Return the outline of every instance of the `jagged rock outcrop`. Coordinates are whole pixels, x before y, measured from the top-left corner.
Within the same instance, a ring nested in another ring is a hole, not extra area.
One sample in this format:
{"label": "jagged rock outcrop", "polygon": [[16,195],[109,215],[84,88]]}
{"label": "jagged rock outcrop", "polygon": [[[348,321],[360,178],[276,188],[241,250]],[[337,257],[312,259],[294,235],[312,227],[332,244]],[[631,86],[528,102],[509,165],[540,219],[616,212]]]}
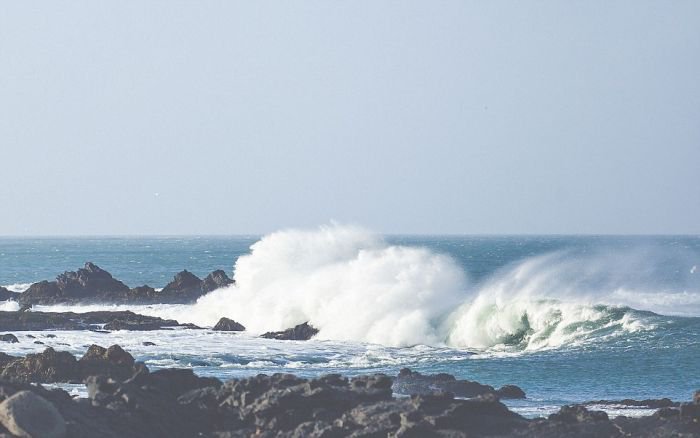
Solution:
{"label": "jagged rock outcrop", "polygon": [[235,321],[225,317],[222,317],[213,328],[213,330],[218,331],[244,331],[245,327],[241,324]]}
{"label": "jagged rock outcrop", "polygon": [[136,366],[135,360],[131,354],[125,351],[118,345],[113,345],[108,348],[93,344],[88,349],[84,355],[78,361],[79,371],[80,375],[83,379],[89,376],[99,375],[120,380],[124,380],[134,375],[142,366]]}
{"label": "jagged rock outcrop", "polygon": [[449,392],[458,397],[474,397],[487,394],[493,394],[500,398],[507,399],[520,399],[525,398],[525,392],[520,388],[514,385],[507,385],[497,390],[491,386],[468,380],[457,380],[453,375],[442,373],[427,376],[404,367],[394,380],[393,387],[396,393],[408,395],[413,394],[427,394],[437,391],[444,391]]}
{"label": "jagged rock outcrop", "polygon": [[[230,285],[234,282],[223,271],[218,270],[211,273],[203,280],[185,269],[175,275],[174,279],[159,291],[147,285],[130,288],[120,281],[112,277],[110,273],[91,262],[86,262],[84,267],[75,271],[67,271],[57,277],[55,281],[42,281],[31,285],[24,293],[16,294],[9,291],[8,299],[16,299],[22,307],[27,309],[36,304],[47,305],[63,303],[75,304],[102,303],[124,303],[141,304],[164,303],[192,303],[205,294],[213,290]],[[4,291],[0,289],[0,300]]]}
{"label": "jagged rock outcrop", "polygon": [[268,332],[261,335],[264,338],[280,340],[309,340],[320,331],[306,322],[286,330],[277,332]]}
{"label": "jagged rock outcrop", "polygon": [[201,285],[201,289],[204,294],[220,288],[227,287],[235,282],[227,276],[223,270],[216,270],[211,273],[203,280]]}

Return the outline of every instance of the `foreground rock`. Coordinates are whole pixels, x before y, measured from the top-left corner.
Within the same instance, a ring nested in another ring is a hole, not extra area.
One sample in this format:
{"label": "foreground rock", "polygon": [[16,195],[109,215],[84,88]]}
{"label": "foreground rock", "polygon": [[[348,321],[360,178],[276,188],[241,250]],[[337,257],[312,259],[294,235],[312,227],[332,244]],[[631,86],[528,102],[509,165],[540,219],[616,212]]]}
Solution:
{"label": "foreground rock", "polygon": [[33,284],[23,293],[11,296],[19,302],[21,306],[27,308],[33,305],[110,303],[152,304],[157,303],[191,303],[212,290],[234,283],[223,271],[213,271],[204,281],[186,270],[177,274],[174,278],[166,287],[159,291],[147,285],[131,288],[115,278],[109,273],[91,262],[86,262],[84,267],[75,271],[67,271],[57,277],[55,281],[43,281]]}
{"label": "foreground rock", "polygon": [[233,320],[223,317],[222,317],[213,328],[213,330],[218,331],[244,331],[245,327],[241,324]]}
{"label": "foreground rock", "polygon": [[347,378],[334,374],[306,380],[289,374],[260,375],[245,379],[236,379],[223,383],[216,379],[197,377],[191,370],[167,369],[152,372],[132,361],[130,355],[119,348],[104,349],[93,345],[83,358],[134,366],[134,375],[124,380],[115,375],[91,375],[86,378],[88,399],[74,399],[61,389],[49,390],[36,386],[0,379],[0,433],[34,437],[180,437],[377,437],[601,437],[645,436],[649,437],[696,436],[700,433],[700,393],[693,403],[684,403],[678,408],[663,408],[650,417],[609,419],[604,412],[591,411],[582,406],[566,406],[546,419],[528,420],[512,412],[491,392],[467,400],[455,399],[450,392],[436,392],[397,398],[392,395],[392,378],[381,374]]}
{"label": "foreground rock", "polygon": [[10,333],[8,334],[0,334],[0,341],[4,342],[13,343],[18,343],[19,341],[15,335]]}
{"label": "foreground rock", "polygon": [[468,380],[458,380],[452,375],[443,373],[432,375],[424,375],[405,368],[400,371],[393,384],[394,391],[399,394],[429,394],[436,391],[442,391],[449,392],[458,397],[464,397],[469,398],[489,394],[493,394],[499,398],[508,399],[521,399],[525,398],[525,392],[520,388],[514,385],[507,385],[497,390],[491,386]]}
{"label": "foreground rock", "polygon": [[64,438],[67,432],[65,421],[53,404],[31,391],[24,390],[16,393],[2,402],[0,406],[0,422],[12,435],[23,437]]}
{"label": "foreground rock", "polygon": [[0,366],[0,378],[6,380],[17,382],[48,383],[81,383],[88,377],[94,375],[100,375],[121,380],[127,379],[143,368],[143,364],[136,363],[132,356],[117,345],[106,348],[96,345],[91,345],[81,359],[77,360],[71,353],[63,351],[55,351],[51,346],[41,353],[29,354],[23,358],[14,358],[4,361]]}
{"label": "foreground rock", "polygon": [[317,334],[319,330],[305,322],[287,330],[276,332],[270,332],[264,333],[261,337],[270,339],[285,340],[308,340]]}
{"label": "foreground rock", "polygon": [[40,312],[26,311],[0,312],[0,331],[66,330],[94,330],[104,328],[108,330],[153,330],[176,327],[195,327],[189,324],[180,324],[174,320],[166,320],[156,317],[141,315],[128,311],[101,311],[80,313],[66,312]]}

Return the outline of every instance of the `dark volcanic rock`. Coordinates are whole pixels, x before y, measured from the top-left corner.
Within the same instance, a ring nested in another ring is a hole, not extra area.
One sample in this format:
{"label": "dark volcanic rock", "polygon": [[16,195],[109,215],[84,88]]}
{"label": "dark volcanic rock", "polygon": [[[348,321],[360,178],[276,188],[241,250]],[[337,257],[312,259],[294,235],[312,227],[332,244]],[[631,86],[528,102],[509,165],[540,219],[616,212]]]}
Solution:
{"label": "dark volcanic rock", "polygon": [[19,341],[15,335],[10,333],[8,334],[4,334],[0,335],[0,341],[12,343],[18,343]]}
{"label": "dark volcanic rock", "polygon": [[58,352],[49,347],[43,353],[30,354],[23,358],[17,359],[7,364],[0,375],[2,379],[20,382],[30,382],[43,383],[64,382],[79,383],[81,380],[77,362],[74,356],[67,352]]}
{"label": "dark volcanic rock", "polygon": [[233,320],[223,317],[222,317],[213,328],[213,330],[220,331],[244,331],[245,327],[239,323]]}
{"label": "dark volcanic rock", "polygon": [[164,287],[160,293],[161,297],[166,297],[170,300],[167,302],[180,302],[185,303],[194,301],[202,295],[202,280],[187,270],[183,270],[175,275],[174,279]]}
{"label": "dark volcanic rock", "polygon": [[309,340],[318,333],[318,330],[306,322],[286,330],[277,332],[270,332],[264,333],[261,337],[270,339],[285,340]]}
{"label": "dark volcanic rock", "polygon": [[28,309],[35,304],[41,304],[48,305],[60,303],[127,303],[138,304],[161,303],[190,303],[195,301],[201,296],[213,290],[232,284],[232,280],[221,270],[214,271],[203,280],[185,270],[177,274],[174,278],[166,287],[159,291],[147,285],[130,288],[120,281],[112,277],[110,273],[100,268],[91,262],[87,262],[84,267],[75,272],[69,271],[59,275],[55,281],[42,281],[31,285],[28,290],[20,294],[8,291],[0,287],[0,300],[15,299],[19,302],[23,309]]}
{"label": "dark volcanic rock", "polygon": [[81,377],[85,378],[89,376],[98,375],[109,377],[119,380],[126,380],[135,374],[141,367],[135,367],[135,361],[132,355],[125,351],[118,345],[113,345],[106,349],[97,345],[91,345],[83,356],[78,362]]}
{"label": "dark volcanic rock", "polygon": [[432,375],[426,375],[403,368],[394,381],[393,388],[396,393],[409,395],[416,394],[427,394],[437,391],[446,391],[451,393],[458,397],[474,397],[487,394],[494,394],[500,398],[525,398],[525,394],[522,389],[514,385],[507,385],[498,390],[489,385],[481,384],[477,382],[466,380],[458,380],[452,375],[443,373]]}
{"label": "dark volcanic rock", "polygon": [[223,270],[216,270],[211,273],[202,281],[201,288],[202,292],[206,294],[207,293],[220,288],[228,286],[235,282],[227,276]]}
{"label": "dark volcanic rock", "polygon": [[116,297],[128,293],[129,289],[125,284],[113,278],[111,274],[88,261],[84,267],[75,272],[67,271],[59,275],[54,282],[43,281],[32,285],[18,298],[19,303],[23,305],[87,302],[105,300],[111,297]]}
{"label": "dark volcanic rock", "polygon": [[155,346],[157,345],[153,342],[149,341],[146,341],[142,342],[142,345],[145,346]]}
{"label": "dark volcanic rock", "polygon": [[101,324],[115,323],[113,325],[132,330],[150,330],[169,327],[182,326],[191,327],[191,325],[182,325],[173,320],[165,320],[155,317],[136,314],[130,311],[102,311],[81,313],[65,312],[15,312],[0,312],[0,331],[67,330],[98,329]]}
{"label": "dark volcanic rock", "polygon": [[13,292],[5,288],[0,286],[0,301],[9,301],[7,300],[17,301],[17,300],[20,295],[20,293]]}

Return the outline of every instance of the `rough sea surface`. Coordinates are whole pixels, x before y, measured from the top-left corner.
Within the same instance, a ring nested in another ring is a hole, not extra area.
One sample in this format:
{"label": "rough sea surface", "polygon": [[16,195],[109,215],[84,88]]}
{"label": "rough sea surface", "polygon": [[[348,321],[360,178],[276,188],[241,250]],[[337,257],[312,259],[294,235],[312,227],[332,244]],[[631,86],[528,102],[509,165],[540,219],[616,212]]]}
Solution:
{"label": "rough sea surface", "polygon": [[[355,228],[332,226],[310,231],[285,231],[266,236],[198,237],[0,238],[0,285],[16,291],[92,261],[129,286],[163,287],[175,273],[185,268],[201,277],[218,268],[235,277],[238,286],[213,292],[193,305],[125,306],[138,312],[211,327],[223,315],[244,323],[250,332],[232,333],[182,329],[147,332],[16,332],[21,343],[0,345],[1,351],[19,355],[43,350],[47,345],[81,355],[89,344],[119,344],[151,367],[191,367],[199,374],[225,378],[288,371],[305,376],[336,372],[348,375],[371,372],[396,373],[405,366],[424,373],[444,372],[495,386],[514,383],[525,390],[529,399],[507,403],[525,415],[544,415],[562,405],[586,400],[668,398],[684,401],[700,386],[700,271],[700,236],[377,236]],[[284,328],[306,320],[322,330],[317,339],[305,342],[263,340],[256,333]],[[73,311],[118,308],[117,306],[38,306],[38,310]],[[640,415],[646,411],[605,406],[608,411]],[[5,301],[0,308],[13,311],[17,304]],[[144,341],[154,342],[157,346],[143,346]]]}

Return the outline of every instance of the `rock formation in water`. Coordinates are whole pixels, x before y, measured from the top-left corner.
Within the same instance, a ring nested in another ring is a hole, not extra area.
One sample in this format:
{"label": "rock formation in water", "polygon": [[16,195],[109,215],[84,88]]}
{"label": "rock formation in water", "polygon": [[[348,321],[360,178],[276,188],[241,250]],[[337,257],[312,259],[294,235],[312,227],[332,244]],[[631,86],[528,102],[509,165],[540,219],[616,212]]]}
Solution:
{"label": "rock formation in water", "polygon": [[235,321],[228,318],[222,317],[213,328],[213,330],[218,331],[244,331],[245,327],[241,324]]}
{"label": "rock formation in water", "polygon": [[270,339],[283,340],[309,340],[320,331],[306,322],[283,331],[264,333],[261,337]]}
{"label": "rock formation in water", "polygon": [[91,262],[87,262],[84,267],[75,272],[69,271],[59,275],[55,281],[43,281],[33,284],[24,292],[15,296],[21,306],[63,304],[116,303],[143,304],[162,303],[192,303],[205,294],[220,287],[226,287],[234,282],[221,270],[214,271],[203,280],[186,270],[175,275],[174,279],[159,291],[147,285],[131,288],[115,278],[109,273]]}

